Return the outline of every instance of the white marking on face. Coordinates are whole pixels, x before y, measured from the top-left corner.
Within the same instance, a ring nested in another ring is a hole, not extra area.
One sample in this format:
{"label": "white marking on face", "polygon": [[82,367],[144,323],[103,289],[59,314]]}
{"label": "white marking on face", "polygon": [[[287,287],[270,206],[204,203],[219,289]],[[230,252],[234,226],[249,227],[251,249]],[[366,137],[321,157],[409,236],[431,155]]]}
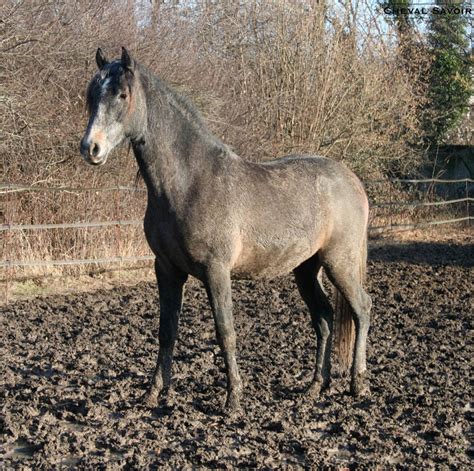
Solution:
{"label": "white marking on face", "polygon": [[101,91],[101,95],[104,96],[106,94],[108,86],[110,83],[111,79],[110,77],[106,79],[105,79],[103,83],[102,82]]}
{"label": "white marking on face", "polygon": [[100,147],[100,153],[95,157],[97,161],[102,160],[104,164],[110,151],[118,145],[123,139],[123,125],[119,122],[108,122],[106,106],[100,102],[96,113],[94,121],[90,129],[89,134],[90,138],[95,139],[100,136],[100,141],[95,141]]}

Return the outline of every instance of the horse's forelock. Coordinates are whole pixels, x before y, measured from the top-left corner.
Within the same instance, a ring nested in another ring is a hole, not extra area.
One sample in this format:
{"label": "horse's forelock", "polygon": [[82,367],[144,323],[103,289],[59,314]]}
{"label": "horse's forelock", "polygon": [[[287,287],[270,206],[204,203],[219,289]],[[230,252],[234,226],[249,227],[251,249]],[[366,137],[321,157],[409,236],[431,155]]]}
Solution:
{"label": "horse's forelock", "polygon": [[106,66],[93,77],[89,83],[86,93],[86,108],[89,113],[91,113],[94,100],[95,97],[100,95],[100,91],[103,86],[107,86],[114,79],[123,84],[127,87],[130,93],[132,93],[135,76],[130,70],[124,69],[119,61],[114,61]]}

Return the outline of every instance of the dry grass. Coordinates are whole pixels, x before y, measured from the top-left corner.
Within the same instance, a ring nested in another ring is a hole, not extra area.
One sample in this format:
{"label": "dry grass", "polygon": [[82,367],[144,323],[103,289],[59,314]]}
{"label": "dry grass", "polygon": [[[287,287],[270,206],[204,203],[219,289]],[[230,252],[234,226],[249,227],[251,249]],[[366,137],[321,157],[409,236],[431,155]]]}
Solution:
{"label": "dry grass", "polygon": [[[425,91],[420,78],[428,61],[421,53],[408,70],[400,61],[390,28],[381,33],[380,19],[369,5],[370,15],[344,7],[315,2],[288,0],[277,2],[173,2],[161,4],[152,12],[147,2],[76,0],[72,2],[7,0],[1,4],[0,71],[0,181],[48,186],[95,186],[133,185],[137,166],[125,148],[116,152],[103,169],[89,168],[79,156],[78,147],[87,119],[84,103],[85,86],[95,70],[94,54],[98,45],[113,57],[124,44],[142,62],[191,97],[205,115],[215,133],[245,158],[263,160],[289,153],[313,152],[344,161],[364,178],[381,177],[395,171],[415,171],[423,155],[412,150],[421,137],[420,113]],[[3,260],[42,260],[142,255],[149,252],[139,226],[101,229],[66,229],[2,233]],[[117,204],[117,194],[87,193],[36,193],[0,194],[0,223],[29,224],[141,218],[145,203],[143,195],[126,196]],[[14,276],[67,275],[88,272],[91,266],[15,269]],[[9,269],[1,276],[13,276]]]}
{"label": "dry grass", "polygon": [[430,243],[441,243],[457,245],[473,245],[474,227],[465,223],[461,223],[456,226],[447,226],[420,228],[413,230],[394,232],[387,232],[379,236],[373,240],[373,244],[398,243],[423,242]]}
{"label": "dry grass", "polygon": [[94,292],[98,290],[110,289],[116,286],[133,286],[141,282],[155,282],[154,268],[148,267],[129,269],[98,271],[88,274],[78,274],[66,275],[62,273],[55,275],[50,274],[36,278],[27,278],[8,282],[4,281],[0,281],[0,305],[22,300],[53,295],[61,295],[76,294],[82,292]]}

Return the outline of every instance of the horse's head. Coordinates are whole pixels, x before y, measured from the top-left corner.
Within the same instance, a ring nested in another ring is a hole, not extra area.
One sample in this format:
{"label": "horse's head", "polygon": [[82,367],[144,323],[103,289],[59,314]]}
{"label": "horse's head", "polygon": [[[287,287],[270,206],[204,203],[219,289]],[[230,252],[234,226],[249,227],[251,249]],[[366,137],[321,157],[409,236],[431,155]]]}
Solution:
{"label": "horse's head", "polygon": [[136,106],[137,102],[136,66],[126,49],[122,47],[122,54],[121,59],[109,63],[99,47],[96,54],[96,62],[100,71],[92,78],[87,90],[87,104],[89,112],[89,122],[80,146],[81,153],[86,161],[93,165],[101,165],[105,163],[110,152],[125,139],[132,138],[137,126]]}

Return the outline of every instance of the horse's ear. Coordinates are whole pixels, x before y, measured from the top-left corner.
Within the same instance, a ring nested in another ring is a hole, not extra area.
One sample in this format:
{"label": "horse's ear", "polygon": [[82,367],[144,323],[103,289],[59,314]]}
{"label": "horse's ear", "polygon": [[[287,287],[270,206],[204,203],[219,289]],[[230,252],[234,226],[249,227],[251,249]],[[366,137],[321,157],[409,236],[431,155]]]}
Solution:
{"label": "horse's ear", "polygon": [[99,69],[99,70],[103,68],[104,66],[108,64],[108,62],[104,54],[101,49],[102,48],[98,48],[96,54],[96,62]]}
{"label": "horse's ear", "polygon": [[135,62],[131,57],[125,47],[122,47],[122,54],[121,59],[122,67],[127,70],[128,70],[133,73],[134,71],[135,66]]}

